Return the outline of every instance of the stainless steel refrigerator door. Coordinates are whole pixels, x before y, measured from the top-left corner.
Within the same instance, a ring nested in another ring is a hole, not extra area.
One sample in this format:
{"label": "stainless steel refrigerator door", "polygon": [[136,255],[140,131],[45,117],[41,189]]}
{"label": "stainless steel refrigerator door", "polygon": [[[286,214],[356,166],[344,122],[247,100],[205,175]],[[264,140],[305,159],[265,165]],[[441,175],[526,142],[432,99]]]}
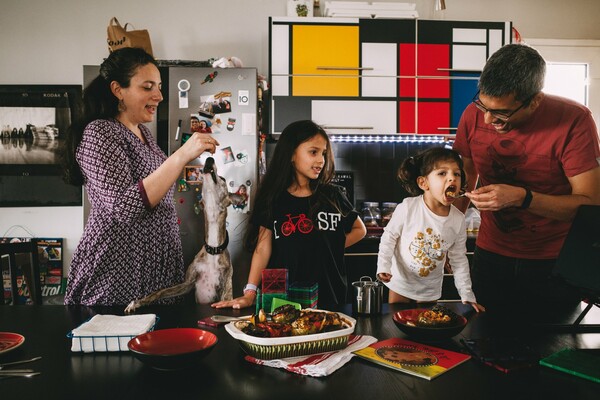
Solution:
{"label": "stainless steel refrigerator door", "polygon": [[[228,247],[234,268],[234,296],[241,291],[241,285],[246,282],[250,261],[250,254],[243,250],[243,240],[249,216],[248,212],[252,207],[253,193],[257,185],[258,172],[257,103],[257,71],[253,68],[220,69],[180,67],[170,67],[169,72],[169,119],[168,123],[169,137],[169,153],[176,151],[181,145],[182,138],[191,133],[191,117],[196,115],[200,119],[211,123],[211,135],[221,143],[213,156],[217,166],[218,174],[227,180],[230,192],[235,192],[244,184],[250,196],[247,206],[241,210],[229,206],[227,221],[230,243]],[[188,191],[176,191],[175,196],[185,261],[187,266],[204,244],[204,222],[202,212],[195,206],[202,188],[188,181]],[[201,165],[209,154],[206,153],[189,165]],[[179,120],[181,124],[178,133]]]}

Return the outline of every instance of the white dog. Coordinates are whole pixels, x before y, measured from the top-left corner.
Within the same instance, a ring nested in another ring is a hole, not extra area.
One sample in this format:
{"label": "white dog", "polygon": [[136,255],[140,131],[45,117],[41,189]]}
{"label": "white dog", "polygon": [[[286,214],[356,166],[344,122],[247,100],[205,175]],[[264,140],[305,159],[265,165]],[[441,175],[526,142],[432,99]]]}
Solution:
{"label": "white dog", "polygon": [[152,303],[160,299],[184,295],[195,287],[195,297],[197,303],[203,304],[232,299],[232,280],[233,268],[227,247],[229,239],[226,227],[227,207],[232,204],[239,204],[245,200],[240,195],[229,193],[225,180],[217,174],[216,166],[213,158],[208,158],[203,169],[202,200],[205,219],[205,244],[198,253],[187,269],[184,282],[174,286],[156,291],[141,299],[132,301],[126,308],[125,312],[129,313],[133,312],[138,308]]}

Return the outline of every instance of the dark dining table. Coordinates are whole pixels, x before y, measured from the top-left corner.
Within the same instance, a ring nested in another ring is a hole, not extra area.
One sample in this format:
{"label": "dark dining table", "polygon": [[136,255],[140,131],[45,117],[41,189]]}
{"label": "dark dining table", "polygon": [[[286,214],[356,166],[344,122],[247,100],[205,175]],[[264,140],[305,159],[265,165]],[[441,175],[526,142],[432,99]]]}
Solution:
{"label": "dark dining table", "polygon": [[[598,399],[600,387],[597,383],[541,366],[506,374],[472,359],[452,369],[430,381],[381,366],[357,357],[327,377],[309,377],[274,368],[252,364],[244,359],[245,354],[235,339],[221,326],[217,328],[202,327],[218,336],[218,342],[215,348],[196,365],[190,368],[172,371],[155,370],[139,361],[129,352],[97,353],[71,353],[71,342],[67,334],[95,314],[123,315],[123,307],[96,307],[49,305],[0,306],[0,331],[19,333],[25,337],[24,344],[0,356],[1,363],[41,356],[41,360],[18,367],[35,369],[40,375],[29,378],[0,378],[0,399],[7,399],[308,399],[593,399]],[[557,315],[551,310],[546,313],[536,311],[534,306],[500,312],[475,313],[461,303],[447,303],[447,307],[466,316],[469,321],[465,329],[454,338],[434,343],[438,347],[464,352],[460,343],[460,338],[516,337],[535,348],[542,357],[565,348],[600,348],[600,334],[561,332],[534,324],[536,319],[527,316]],[[137,313],[154,313],[160,318],[155,328],[198,327],[197,320],[214,314],[247,315],[251,310],[216,310],[204,305],[152,306],[143,308]],[[357,319],[355,334],[372,335],[380,340],[395,337],[406,337],[393,323],[392,314],[407,306],[383,304],[382,313],[377,315],[353,315]],[[581,311],[579,307],[560,315],[561,322],[570,321]],[[351,316],[351,306],[347,305],[336,310]],[[585,321],[598,317],[596,310],[587,316]]]}

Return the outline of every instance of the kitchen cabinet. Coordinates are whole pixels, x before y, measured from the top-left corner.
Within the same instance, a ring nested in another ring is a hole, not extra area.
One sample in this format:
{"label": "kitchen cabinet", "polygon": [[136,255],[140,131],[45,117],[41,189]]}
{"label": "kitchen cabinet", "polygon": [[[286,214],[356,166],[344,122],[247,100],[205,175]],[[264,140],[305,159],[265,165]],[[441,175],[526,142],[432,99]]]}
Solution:
{"label": "kitchen cabinet", "polygon": [[301,24],[291,26],[292,32],[292,96],[315,96],[358,97],[359,93],[359,57],[358,26],[341,24],[323,25],[306,25]]}
{"label": "kitchen cabinet", "polygon": [[271,132],[277,134],[290,123],[299,119],[312,119],[325,127],[332,134],[409,134],[452,135],[465,108],[476,93],[478,77],[489,56],[502,46],[511,42],[511,22],[498,22],[386,19],[330,18],[312,18],[292,19],[272,17],[270,21],[270,79],[272,87]]}
{"label": "kitchen cabinet", "polygon": [[369,68],[362,71],[361,86],[361,93],[362,97],[383,97],[396,98],[398,91],[396,74],[398,66],[397,49],[397,44],[391,43],[362,43],[361,48],[361,65],[369,66]]}

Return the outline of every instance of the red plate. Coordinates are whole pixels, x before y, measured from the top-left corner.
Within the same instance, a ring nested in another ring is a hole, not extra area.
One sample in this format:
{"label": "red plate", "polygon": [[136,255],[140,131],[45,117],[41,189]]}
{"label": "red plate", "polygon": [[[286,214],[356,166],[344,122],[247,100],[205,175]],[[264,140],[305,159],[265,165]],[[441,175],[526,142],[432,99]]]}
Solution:
{"label": "red plate", "polygon": [[8,352],[18,347],[23,344],[25,340],[24,336],[15,333],[5,332],[0,332],[0,354]]}
{"label": "red plate", "polygon": [[210,352],[214,348],[218,341],[217,336],[210,332],[199,329],[191,328],[173,328],[153,331],[135,337],[128,342],[128,347],[135,357],[141,361],[155,368],[165,370],[173,370],[193,366]]}

